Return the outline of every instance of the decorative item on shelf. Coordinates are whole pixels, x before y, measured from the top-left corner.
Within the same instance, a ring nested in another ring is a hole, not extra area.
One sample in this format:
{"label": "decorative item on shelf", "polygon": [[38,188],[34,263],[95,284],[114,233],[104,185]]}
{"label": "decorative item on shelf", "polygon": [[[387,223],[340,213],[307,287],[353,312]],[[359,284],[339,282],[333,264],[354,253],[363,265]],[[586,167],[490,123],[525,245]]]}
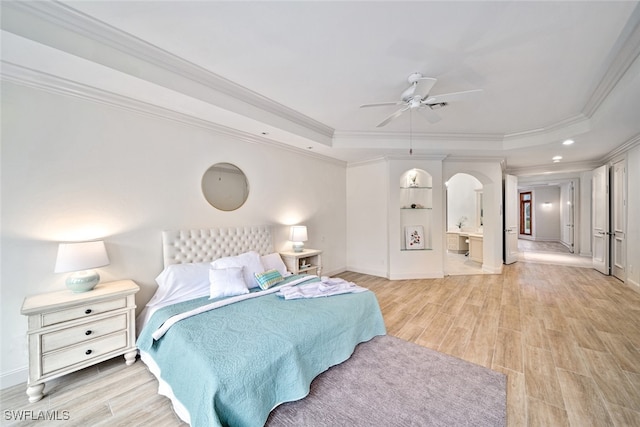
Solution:
{"label": "decorative item on shelf", "polygon": [[411,226],[406,226],[405,229],[406,245],[406,249],[414,250],[419,249],[424,249],[424,230],[423,226],[419,225],[413,225]]}
{"label": "decorative item on shelf", "polygon": [[408,187],[412,188],[413,187],[419,187],[419,183],[417,179],[418,178],[418,174],[416,170],[414,169],[408,173],[408,179],[409,177],[408,183]]}
{"label": "decorative item on shelf", "polygon": [[469,219],[465,216],[462,216],[458,221],[456,225],[457,225],[458,229],[461,229],[465,224],[465,222]]}
{"label": "decorative item on shelf", "polygon": [[304,242],[308,240],[307,231],[307,226],[292,226],[290,230],[290,236],[289,240],[292,241],[292,248],[294,252],[303,252],[304,248]]}
{"label": "decorative item on shelf", "polygon": [[300,267],[301,269],[310,267],[311,265],[307,258],[304,258],[300,260]]}
{"label": "decorative item on shelf", "polygon": [[103,241],[91,241],[87,242],[61,243],[59,245],[54,273],[72,272],[65,281],[66,285],[72,292],[77,293],[86,292],[92,290],[99,282],[100,276],[93,268],[105,266],[110,263],[105,246]]}

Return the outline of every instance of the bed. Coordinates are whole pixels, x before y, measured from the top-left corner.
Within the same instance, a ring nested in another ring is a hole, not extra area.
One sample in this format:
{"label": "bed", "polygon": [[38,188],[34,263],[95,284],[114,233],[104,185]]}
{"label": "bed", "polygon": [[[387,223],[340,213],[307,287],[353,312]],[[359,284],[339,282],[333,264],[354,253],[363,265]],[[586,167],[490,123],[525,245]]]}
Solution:
{"label": "bed", "polygon": [[[338,280],[288,274],[278,254],[274,253],[269,227],[236,227],[228,228],[163,232],[164,271],[158,276],[158,289],[139,317],[140,331],[137,343],[142,360],[159,380],[159,393],[170,397],[177,415],[192,426],[263,426],[273,409],[282,403],[302,399],[308,394],[311,381],[330,367],[343,362],[351,356],[357,344],[386,333],[377,299],[373,293],[350,283],[339,283],[348,290],[326,297],[308,297],[306,289],[319,289],[325,284],[334,285]],[[237,282],[240,274],[247,285],[247,291],[226,293],[232,287],[226,282]],[[277,281],[270,279],[268,287],[258,280],[258,286],[251,286],[250,279],[279,276]]]}

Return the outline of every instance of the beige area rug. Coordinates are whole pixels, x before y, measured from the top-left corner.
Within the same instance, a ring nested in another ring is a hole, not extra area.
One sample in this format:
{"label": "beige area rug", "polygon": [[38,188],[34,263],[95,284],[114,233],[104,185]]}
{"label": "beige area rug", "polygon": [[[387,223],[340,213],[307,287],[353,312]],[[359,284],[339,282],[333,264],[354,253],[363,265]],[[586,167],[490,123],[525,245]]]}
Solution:
{"label": "beige area rug", "polygon": [[381,336],[359,345],[349,360],[328,370],[316,378],[311,385],[310,393],[305,399],[280,405],[271,414],[266,425],[271,427],[282,426],[311,427],[340,426],[361,427],[382,426],[506,426],[506,375],[488,369],[391,336]]}

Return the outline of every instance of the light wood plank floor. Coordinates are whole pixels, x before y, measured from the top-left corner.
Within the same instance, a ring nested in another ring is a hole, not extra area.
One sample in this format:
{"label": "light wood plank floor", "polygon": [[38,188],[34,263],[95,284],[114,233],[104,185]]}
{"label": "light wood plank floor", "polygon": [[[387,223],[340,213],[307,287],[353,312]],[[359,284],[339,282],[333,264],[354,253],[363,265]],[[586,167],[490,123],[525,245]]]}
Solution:
{"label": "light wood plank floor", "polygon": [[[390,334],[508,374],[508,426],[640,426],[640,295],[617,280],[590,269],[519,262],[506,268],[502,275],[449,276],[442,279],[392,281],[376,277],[347,272],[340,276],[370,288],[377,294]],[[181,424],[174,414],[167,399],[156,394],[157,383],[140,361],[126,368],[121,357],[46,384],[46,398],[34,404],[27,404],[24,384],[1,391],[3,426],[12,424],[6,417],[6,410],[48,410],[69,411],[70,420],[51,423],[63,425],[122,426],[135,425],[176,426]],[[46,425],[39,421],[13,425]]]}
{"label": "light wood plank floor", "polygon": [[542,241],[536,241],[524,239],[518,239],[518,250],[521,252],[527,251],[530,252],[551,252],[566,253],[570,253],[569,249],[561,243],[553,241],[548,242]]}

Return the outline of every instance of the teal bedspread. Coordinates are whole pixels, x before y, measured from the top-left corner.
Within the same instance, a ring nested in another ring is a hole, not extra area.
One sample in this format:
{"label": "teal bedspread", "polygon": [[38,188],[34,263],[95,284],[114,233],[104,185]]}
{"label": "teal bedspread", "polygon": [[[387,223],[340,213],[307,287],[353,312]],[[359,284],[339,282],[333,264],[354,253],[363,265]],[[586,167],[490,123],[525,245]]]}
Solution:
{"label": "teal bedspread", "polygon": [[194,316],[176,323],[160,340],[154,342],[151,335],[164,321],[173,315],[212,302],[205,297],[161,308],[152,317],[141,333],[137,342],[138,348],[150,355],[161,369],[160,375],[172,388],[174,395],[189,411],[192,426],[263,426],[271,410],[280,403],[301,399],[308,394],[311,381],[325,370],[348,359],[357,344],[385,334],[385,327],[376,297],[371,291],[340,295],[323,298],[287,300],[271,294],[229,305]]}

